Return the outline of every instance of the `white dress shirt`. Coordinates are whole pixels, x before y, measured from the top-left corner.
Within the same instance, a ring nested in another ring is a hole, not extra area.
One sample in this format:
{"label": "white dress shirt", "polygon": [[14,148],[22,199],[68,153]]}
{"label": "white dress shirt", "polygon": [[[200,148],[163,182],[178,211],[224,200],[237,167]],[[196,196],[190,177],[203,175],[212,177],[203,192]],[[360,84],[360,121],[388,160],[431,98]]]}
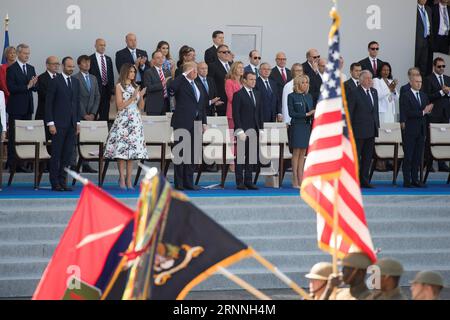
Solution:
{"label": "white dress shirt", "polygon": [[288,108],[288,104],[287,99],[288,101],[288,95],[293,92],[293,80],[292,80],[288,82],[287,82],[284,87],[283,89],[282,98],[282,111],[283,119],[285,123],[290,125],[291,119],[291,118],[289,115]]}
{"label": "white dress shirt", "polygon": [[47,72],[49,75],[52,80],[57,74],[58,73],[54,73],[54,74],[47,70]]}
{"label": "white dress shirt", "polygon": [[[100,77],[102,74],[102,59],[101,56],[103,55],[97,52],[95,54],[99,70],[100,74]],[[106,74],[107,76],[108,68],[106,59],[106,55],[103,54],[104,60],[105,62],[105,66]]]}
{"label": "white dress shirt", "polygon": [[197,101],[198,102],[200,98],[200,92],[194,80],[191,80],[186,76],[187,75],[183,73],[184,76],[189,83],[191,87],[193,82],[194,86],[194,87],[196,91],[196,95]]}
{"label": "white dress shirt", "polygon": [[424,10],[422,11],[426,13],[425,14],[427,21],[428,31],[428,35],[432,34],[431,33],[431,28],[430,19],[424,5],[418,5],[419,9],[420,10]]}
{"label": "white dress shirt", "polygon": [[[442,79],[442,83],[445,85],[444,75],[439,75],[434,72],[433,73],[435,76],[439,84],[441,83],[440,79]],[[441,96],[445,96],[445,92],[442,90],[438,91],[440,92]],[[450,98],[450,91],[448,95]]]}
{"label": "white dress shirt", "polygon": [[[381,123],[392,123],[396,122],[396,104],[399,99],[397,89],[393,94],[390,90],[384,79],[375,78],[373,81],[374,83],[374,87],[377,91],[378,95],[379,117]],[[394,80],[388,79],[389,85]]]}
{"label": "white dress shirt", "polygon": [[24,64],[26,69],[27,75],[29,71],[27,67],[26,66],[26,62],[25,64],[21,62],[21,61],[17,59],[17,63],[18,63],[22,72],[23,72],[23,65],[24,67]]}
{"label": "white dress shirt", "polygon": [[7,129],[6,122],[6,108],[4,92],[0,90],[0,117],[2,129],[2,132],[6,132],[6,127]]}
{"label": "white dress shirt", "polygon": [[[444,36],[448,35],[449,31],[449,27],[445,22],[445,14],[449,20],[450,19],[449,15],[448,17],[447,5],[442,5],[440,2],[439,4],[439,16],[440,18],[438,35],[443,36]],[[447,21],[450,25],[450,21],[448,20]]]}
{"label": "white dress shirt", "polygon": [[[73,81],[78,81],[71,76],[66,75],[63,71],[61,74],[64,78],[66,84],[68,87],[68,79],[70,76],[71,80],[72,85],[73,85]],[[52,121],[47,123],[47,126],[53,126],[55,125],[54,121]],[[81,122],[77,122],[77,125],[81,124],[79,123]]]}

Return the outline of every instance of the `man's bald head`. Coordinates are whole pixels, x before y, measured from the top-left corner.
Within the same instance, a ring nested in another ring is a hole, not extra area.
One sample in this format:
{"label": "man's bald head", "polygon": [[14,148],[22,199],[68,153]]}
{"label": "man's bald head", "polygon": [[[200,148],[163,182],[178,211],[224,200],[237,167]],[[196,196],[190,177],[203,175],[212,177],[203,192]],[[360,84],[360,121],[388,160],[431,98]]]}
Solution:
{"label": "man's bald head", "polygon": [[49,72],[53,74],[57,73],[59,71],[59,67],[60,65],[58,57],[54,56],[49,56],[46,60],[46,67]]}
{"label": "man's bald head", "polygon": [[279,52],[276,54],[276,58],[275,58],[277,66],[281,68],[284,68],[286,65],[287,60],[286,56],[284,52]]}
{"label": "man's bald head", "polygon": [[137,39],[135,34],[133,33],[128,33],[126,36],[125,40],[126,40],[127,47],[131,49],[136,49],[137,45]]}
{"label": "man's bald head", "polygon": [[97,38],[95,42],[95,46],[96,52],[98,52],[100,54],[104,54],[106,49],[106,41],[104,39],[100,38]]}

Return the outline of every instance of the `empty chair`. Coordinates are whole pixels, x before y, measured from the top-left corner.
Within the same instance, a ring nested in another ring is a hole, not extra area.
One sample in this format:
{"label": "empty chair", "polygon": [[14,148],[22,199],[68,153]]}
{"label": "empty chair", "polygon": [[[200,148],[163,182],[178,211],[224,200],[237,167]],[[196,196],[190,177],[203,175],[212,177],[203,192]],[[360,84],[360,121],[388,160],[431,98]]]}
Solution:
{"label": "empty chair", "polygon": [[[79,153],[79,159],[76,166],[76,171],[79,172],[83,161],[94,161],[98,162],[98,183],[100,187],[103,184],[102,177],[104,158],[104,149],[108,135],[108,125],[107,121],[80,121],[80,130],[78,147]],[[77,179],[73,179],[72,185],[75,185]]]}
{"label": "empty chair", "polygon": [[[34,160],[34,189],[38,189],[43,171],[43,166],[39,167],[41,162],[49,161],[50,157],[47,151],[46,146],[45,128],[43,120],[15,120],[15,136],[14,147],[16,158],[19,160]],[[11,185],[16,169],[15,164],[11,169],[8,185],[9,187]],[[18,163],[14,160],[14,164]]]}
{"label": "empty chair", "polygon": [[[450,161],[450,124],[446,123],[431,123],[429,130],[430,138],[431,156],[433,160],[442,161]],[[424,178],[424,182],[426,182],[429,174],[429,168],[427,168]],[[448,185],[450,182],[450,172],[447,181]]]}
{"label": "empty chair", "polygon": [[399,170],[399,161],[404,158],[403,148],[400,146],[402,142],[402,137],[400,123],[385,123],[380,125],[379,132],[379,136],[375,139],[374,158],[370,174],[369,181],[371,180],[375,169],[375,164],[377,160],[392,160],[394,165],[393,166],[393,184],[395,185]]}

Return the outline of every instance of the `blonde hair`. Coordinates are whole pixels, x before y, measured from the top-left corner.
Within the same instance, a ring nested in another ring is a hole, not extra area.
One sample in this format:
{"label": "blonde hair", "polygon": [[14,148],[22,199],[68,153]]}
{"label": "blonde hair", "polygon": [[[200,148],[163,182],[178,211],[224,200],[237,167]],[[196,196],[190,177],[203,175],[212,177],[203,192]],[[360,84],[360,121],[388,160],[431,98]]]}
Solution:
{"label": "blonde hair", "polygon": [[[237,69],[239,65],[243,65],[241,66],[244,67],[244,63],[240,61],[236,61],[231,65],[230,69],[225,78],[226,80],[230,79],[234,80],[234,76],[235,77],[237,73]],[[240,76],[239,81],[240,82],[242,82],[243,76]]]}
{"label": "blonde hair", "polygon": [[308,83],[308,87],[305,92],[302,92],[306,95],[309,91],[309,84],[310,80],[308,76],[306,75],[300,75],[296,77],[295,77],[293,81],[293,90],[295,93],[303,93],[300,91],[300,85],[302,84],[303,80],[306,80]]}

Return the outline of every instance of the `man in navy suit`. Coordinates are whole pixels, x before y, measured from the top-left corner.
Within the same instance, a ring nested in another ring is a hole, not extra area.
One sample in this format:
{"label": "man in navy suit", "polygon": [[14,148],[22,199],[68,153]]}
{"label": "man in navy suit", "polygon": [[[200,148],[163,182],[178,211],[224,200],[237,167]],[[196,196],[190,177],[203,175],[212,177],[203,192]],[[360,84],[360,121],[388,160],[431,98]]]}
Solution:
{"label": "man in navy suit", "polygon": [[275,62],[276,60],[276,65],[272,70],[270,75],[270,79],[272,79],[277,85],[278,93],[278,97],[281,102],[282,98],[282,95],[285,84],[292,80],[291,70],[287,68],[286,67],[287,59],[285,53],[281,52],[280,52],[276,54]]}
{"label": "man in navy suit", "polygon": [[116,53],[116,62],[115,60],[117,70],[120,74],[120,70],[123,64],[128,63],[134,64],[139,71],[136,75],[136,81],[140,86],[143,81],[145,71],[150,68],[150,64],[148,60],[148,55],[146,51],[137,48],[137,42],[136,35],[132,33],[127,34],[125,39],[126,41],[127,47],[117,52]]}
{"label": "man in navy suit", "polygon": [[405,123],[403,138],[404,157],[402,171],[403,169],[404,188],[417,187],[422,188],[426,186],[419,180],[418,174],[424,148],[427,128],[426,117],[432,112],[433,104],[430,104],[428,97],[425,93],[421,91],[422,85],[422,76],[416,75],[411,78],[410,83],[411,89],[405,92],[400,98],[400,110],[403,115]]}
{"label": "man in navy suit", "polygon": [[207,64],[209,64],[213,63],[218,60],[217,50],[220,45],[224,44],[224,35],[223,31],[217,30],[212,33],[213,46],[212,46],[206,50],[204,55],[204,59]]}
{"label": "man in navy suit", "polygon": [[[256,85],[256,75],[252,72],[245,72],[243,78],[243,87],[233,95],[233,101],[232,105],[233,111],[233,118],[235,126],[235,135],[238,139],[235,176],[238,190],[258,190],[257,186],[253,184],[252,177],[253,169],[258,166],[259,147],[259,131],[263,129],[263,121],[260,92],[254,90]],[[245,154],[239,152],[243,149],[242,144],[245,144]],[[250,139],[256,139],[256,143],[250,143]],[[255,159],[257,163],[252,163]]]}
{"label": "man in navy suit", "polygon": [[352,93],[349,100],[349,112],[353,129],[359,160],[360,168],[360,183],[362,188],[374,188],[369,182],[369,173],[372,160],[374,147],[375,143],[375,139],[378,135],[379,122],[378,99],[377,90],[373,88],[372,74],[367,70],[362,70],[360,77],[360,84]]}
{"label": "man in navy suit", "polygon": [[371,72],[371,73],[374,78],[379,78],[381,73],[381,69],[383,62],[382,60],[378,59],[378,55],[380,47],[378,43],[375,41],[371,41],[368,45],[368,50],[369,56],[358,63],[362,66],[362,70],[367,70]]}
{"label": "man in navy suit", "polygon": [[[11,169],[16,166],[16,160],[14,148],[15,132],[15,120],[31,120],[34,109],[33,95],[32,92],[37,90],[37,83],[38,79],[34,67],[28,63],[31,51],[29,46],[25,44],[21,44],[17,46],[17,61],[10,66],[7,70],[6,75],[7,86],[10,94],[6,110],[9,117],[8,164]],[[30,172],[30,171],[22,167],[17,170],[19,172]]]}
{"label": "man in navy suit", "polygon": [[205,94],[208,98],[205,103],[206,116],[217,116],[216,106],[222,106],[224,103],[221,101],[216,88],[214,80],[208,76],[208,66],[205,61],[198,63],[198,76],[196,80],[197,84],[200,89],[204,89]]}
{"label": "man in navy suit", "polygon": [[[196,144],[195,139],[201,138],[202,133],[206,128],[205,100],[208,99],[203,90],[198,85],[195,80],[198,75],[196,62],[188,62],[183,65],[183,73],[168,84],[170,95],[175,97],[176,105],[171,121],[174,132],[175,145],[173,149],[174,157],[174,162],[175,188],[178,190],[191,190],[196,191],[200,188],[194,185],[193,181],[194,167],[194,155],[198,155],[202,156],[201,141]],[[189,152],[185,149],[190,147],[190,157],[188,156]],[[195,150],[194,146],[201,147]]]}
{"label": "man in navy suit", "polygon": [[45,121],[52,136],[52,153],[50,163],[50,181],[53,191],[71,191],[72,189],[67,186],[67,175],[64,169],[70,165],[74,146],[76,141],[76,136],[79,132],[79,125],[81,117],[80,110],[79,81],[75,78],[71,76],[75,68],[75,61],[70,57],[66,57],[62,60],[63,72],[49,82],[46,99],[45,116]]}
{"label": "man in navy suit", "polygon": [[258,68],[262,58],[258,50],[251,50],[249,54],[249,65],[245,66],[244,71],[245,72],[254,72],[258,78],[259,74],[259,70]]}
{"label": "man in navy suit", "polygon": [[269,63],[262,63],[260,66],[260,75],[256,81],[256,89],[260,92],[262,100],[262,104],[263,122],[279,122],[283,121],[281,106],[281,101],[279,100],[279,96],[277,84],[271,79],[269,78],[271,71],[271,67]]}

